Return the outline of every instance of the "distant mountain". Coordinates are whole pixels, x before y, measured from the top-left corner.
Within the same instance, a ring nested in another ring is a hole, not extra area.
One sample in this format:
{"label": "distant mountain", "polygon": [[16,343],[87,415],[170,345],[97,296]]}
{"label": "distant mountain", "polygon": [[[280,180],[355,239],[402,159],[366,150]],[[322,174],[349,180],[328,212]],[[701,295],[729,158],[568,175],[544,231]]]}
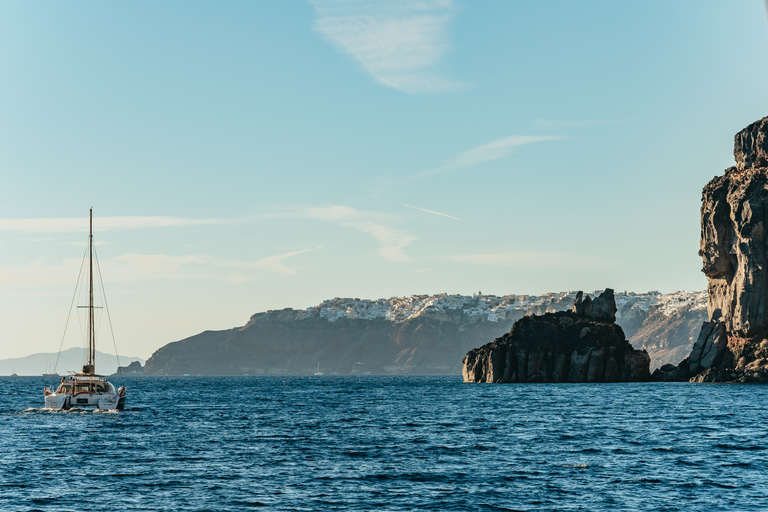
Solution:
{"label": "distant mountain", "polygon": [[[56,364],[56,372],[66,376],[68,371],[80,371],[84,363],[84,352],[82,348],[70,348],[61,352],[57,365],[57,353],[38,353],[24,357],[0,360],[0,375],[9,375],[14,372],[21,376],[39,376],[46,372],[53,373]],[[96,367],[98,374],[109,375],[116,372],[118,366],[115,354],[108,354],[96,351]],[[135,357],[128,357],[120,356],[120,365],[127,365],[133,361],[144,363],[143,359]]]}
{"label": "distant mountain", "polygon": [[[255,314],[245,326],[222,331],[208,331],[162,347],[148,359],[143,372],[149,375],[274,375],[287,374],[310,375],[318,371],[324,374],[460,374],[464,355],[471,349],[480,346],[509,331],[515,321],[527,314],[539,314],[571,308],[576,292],[562,292],[536,296],[518,295],[496,296],[428,295],[372,300],[335,298],[305,310],[286,309]],[[634,347],[649,350],[652,369],[668,362],[677,363],[688,353],[706,316],[706,292],[639,293],[616,293],[617,321]]]}

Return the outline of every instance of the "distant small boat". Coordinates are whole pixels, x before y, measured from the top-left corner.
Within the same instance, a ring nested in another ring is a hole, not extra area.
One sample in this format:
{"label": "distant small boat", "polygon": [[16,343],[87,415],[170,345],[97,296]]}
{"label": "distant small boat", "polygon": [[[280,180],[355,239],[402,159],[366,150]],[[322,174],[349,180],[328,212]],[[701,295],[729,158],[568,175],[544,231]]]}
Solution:
{"label": "distant small boat", "polygon": [[79,373],[70,372],[70,376],[62,377],[60,385],[56,389],[44,387],[44,398],[45,408],[60,410],[65,410],[75,407],[95,407],[99,409],[114,410],[122,410],[125,404],[126,396],[126,388],[122,386],[117,388],[103,376],[95,373],[95,344],[94,293],[92,215],[92,208],[89,215],[89,241],[88,245],[89,259],[89,277],[88,306],[82,306],[88,309],[88,320],[87,329],[88,345],[87,362]]}
{"label": "distant small boat", "polygon": [[318,360],[318,366],[317,370],[314,374],[314,375],[319,376],[325,375],[320,371],[320,367],[319,362]]}
{"label": "distant small boat", "polygon": [[18,377],[18,376],[15,371],[15,370],[16,369],[12,370],[12,372],[10,376],[13,377]]}

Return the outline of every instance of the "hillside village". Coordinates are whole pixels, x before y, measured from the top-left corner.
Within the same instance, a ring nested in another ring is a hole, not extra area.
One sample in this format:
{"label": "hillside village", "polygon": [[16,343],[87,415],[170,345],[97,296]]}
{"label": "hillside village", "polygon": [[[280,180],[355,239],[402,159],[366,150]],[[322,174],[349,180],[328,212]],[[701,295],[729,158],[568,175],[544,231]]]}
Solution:
{"label": "hillside village", "polygon": [[[354,298],[337,298],[326,300],[317,306],[308,308],[300,313],[301,318],[318,315],[333,322],[339,319],[384,319],[399,323],[427,314],[442,314],[460,312],[467,316],[493,322],[505,320],[511,313],[518,317],[520,312],[541,314],[570,308],[577,292],[554,292],[541,295],[510,295],[498,296],[479,293],[472,296],[440,294],[434,295],[418,295],[375,300]],[[647,293],[619,292],[615,294],[619,318],[641,311],[646,313],[652,310],[665,316],[671,316],[680,311],[691,311],[706,310],[706,291],[693,292],[683,291],[666,294],[653,291]],[[593,297],[601,294],[600,290],[593,293]]]}

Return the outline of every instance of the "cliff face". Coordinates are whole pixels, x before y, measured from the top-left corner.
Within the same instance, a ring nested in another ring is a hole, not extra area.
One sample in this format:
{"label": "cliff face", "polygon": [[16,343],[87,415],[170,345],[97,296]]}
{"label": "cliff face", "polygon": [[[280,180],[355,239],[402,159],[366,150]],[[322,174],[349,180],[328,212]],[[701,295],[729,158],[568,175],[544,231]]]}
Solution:
{"label": "cliff face", "polygon": [[255,315],[249,324],[241,328],[215,332],[205,332],[178,342],[171,343],[158,350],[146,363],[145,374],[240,375],[311,374],[319,370],[326,374],[448,374],[460,372],[460,356],[482,339],[497,336],[500,329],[508,329],[513,321],[483,322],[456,312],[443,313],[439,319],[427,314],[401,322],[392,322],[385,319],[364,319],[342,318],[332,321],[322,317],[297,318],[301,312],[289,309]]}
{"label": "cliff face", "polygon": [[768,317],[766,313],[768,294],[768,241],[766,237],[766,224],[768,220],[768,116],[750,125],[735,136],[734,154],[737,165],[726,170],[724,175],[713,179],[704,188],[702,193],[700,255],[703,260],[703,271],[708,279],[707,304],[709,320],[705,322],[691,354],[675,368],[656,376],[665,380],[727,381],[763,381],[768,375],[768,342],[762,343],[768,331]]}
{"label": "cliff face", "polygon": [[768,324],[766,313],[766,299],[768,295],[768,253],[766,245],[766,222],[768,218],[768,167],[751,167],[749,161],[765,163],[764,149],[756,148],[751,153],[738,145],[746,139],[764,143],[765,133],[749,139],[756,126],[764,130],[768,127],[767,117],[737,135],[737,166],[727,170],[725,175],[714,179],[707,184],[702,193],[700,254],[703,259],[703,271],[708,279],[708,311],[710,319],[724,323],[727,332],[739,336],[750,337],[765,329]]}
{"label": "cliff face", "polygon": [[631,345],[637,349],[646,350],[651,358],[651,371],[667,364],[676,364],[690,353],[703,322],[707,320],[706,299],[701,302],[705,307],[685,308],[666,314],[662,311],[654,310],[639,316],[633,321],[623,318],[617,318],[617,322],[623,329]]}
{"label": "cliff face", "polygon": [[634,350],[626,340],[622,328],[615,324],[616,307],[612,290],[608,289],[593,301],[588,295],[582,302],[582,294],[578,294],[571,311],[528,316],[516,322],[508,333],[488,344],[468,352],[463,361],[462,374],[465,382],[499,383],[504,382],[611,382],[648,380],[650,358],[645,351]]}

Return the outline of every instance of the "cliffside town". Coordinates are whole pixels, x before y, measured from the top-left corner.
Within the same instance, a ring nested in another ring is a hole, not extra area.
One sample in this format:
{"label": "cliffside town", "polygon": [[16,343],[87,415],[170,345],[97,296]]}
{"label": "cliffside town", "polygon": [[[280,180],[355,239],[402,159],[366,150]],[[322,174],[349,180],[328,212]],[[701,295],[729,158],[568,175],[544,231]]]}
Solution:
{"label": "cliffside town", "polygon": [[[521,314],[539,314],[570,309],[577,291],[566,292],[549,293],[542,295],[510,295],[498,296],[479,293],[472,296],[440,294],[434,295],[419,295],[372,300],[366,299],[337,298],[326,300],[317,306],[297,311],[296,320],[318,315],[332,322],[341,318],[370,320],[381,319],[402,323],[422,315],[437,316],[451,312],[460,312],[467,317],[490,322],[499,322],[513,317],[519,318]],[[616,293],[617,318],[631,318],[635,316],[643,316],[653,310],[662,315],[669,316],[689,311],[706,311],[707,291],[693,292],[678,292],[666,294],[654,291],[645,293],[622,292]],[[597,296],[602,292],[597,290],[593,295]]]}

